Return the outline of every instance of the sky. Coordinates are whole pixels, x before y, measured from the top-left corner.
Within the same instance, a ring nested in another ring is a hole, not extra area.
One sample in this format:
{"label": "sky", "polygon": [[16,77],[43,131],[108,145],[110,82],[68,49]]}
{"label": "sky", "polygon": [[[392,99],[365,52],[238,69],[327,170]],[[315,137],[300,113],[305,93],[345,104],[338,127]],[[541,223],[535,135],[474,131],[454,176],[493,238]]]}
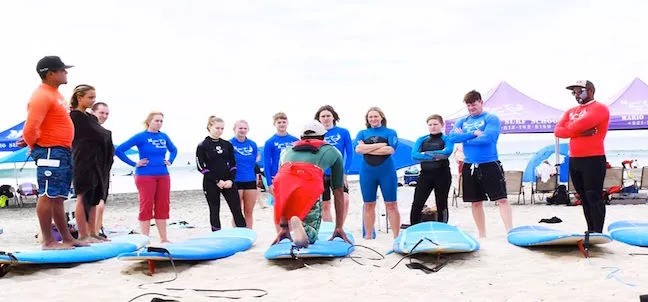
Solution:
{"label": "sky", "polygon": [[[273,134],[272,115],[280,110],[289,114],[289,133],[298,136],[302,126],[321,105],[333,105],[341,116],[340,126],[348,128],[353,136],[364,127],[364,115],[370,106],[382,107],[390,126],[402,137],[412,140],[426,133],[425,117],[434,113],[447,116],[463,108],[463,94],[475,88],[484,94],[504,80],[532,98],[562,110],[575,105],[574,99],[564,87],[577,79],[589,79],[596,85],[596,97],[606,104],[636,77],[648,81],[647,42],[646,38],[648,1],[634,0],[604,1],[522,1],[510,0],[404,1],[372,1],[356,0],[334,1],[123,1],[43,1],[3,1],[0,5],[0,40],[4,64],[0,77],[3,105],[0,129],[5,129],[25,119],[27,100],[40,81],[35,71],[36,62],[45,55],[59,55],[66,64],[76,65],[68,73],[68,83],[59,89],[68,99],[74,86],[84,83],[97,87],[97,99],[109,103],[111,114],[105,126],[112,131],[116,145],[143,129],[142,122],[150,110],[165,112],[164,130],[183,152],[191,152],[207,133],[205,127],[209,115],[221,116],[227,122],[225,137],[230,138],[234,121],[245,118],[250,126],[249,137],[260,145]],[[531,136],[513,135],[509,140],[526,140]]]}

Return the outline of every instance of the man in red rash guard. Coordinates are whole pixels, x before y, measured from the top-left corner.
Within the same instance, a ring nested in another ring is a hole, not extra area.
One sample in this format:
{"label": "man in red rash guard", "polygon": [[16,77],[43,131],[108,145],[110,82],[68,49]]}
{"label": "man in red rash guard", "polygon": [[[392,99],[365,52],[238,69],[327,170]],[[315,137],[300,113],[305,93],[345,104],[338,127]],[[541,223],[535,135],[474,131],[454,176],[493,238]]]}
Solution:
{"label": "man in red rash guard", "polygon": [[603,186],[606,170],[606,159],[604,147],[604,141],[609,125],[610,114],[606,105],[594,100],[595,88],[591,81],[581,80],[565,88],[571,91],[579,105],[572,108],[565,112],[557,124],[554,131],[556,138],[570,138],[569,149],[570,159],[569,168],[570,176],[576,191],[581,197],[584,214],[589,232],[602,233],[604,224],[606,209],[602,197]]}

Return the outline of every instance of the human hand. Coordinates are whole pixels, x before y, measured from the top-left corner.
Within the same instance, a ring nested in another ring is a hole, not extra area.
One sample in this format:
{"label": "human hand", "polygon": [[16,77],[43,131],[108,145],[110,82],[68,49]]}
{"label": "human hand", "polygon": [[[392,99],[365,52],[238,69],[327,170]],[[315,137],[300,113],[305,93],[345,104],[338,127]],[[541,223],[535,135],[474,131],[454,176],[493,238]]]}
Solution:
{"label": "human hand", "polygon": [[164,162],[164,163],[166,166],[170,166],[171,164],[171,162],[170,161],[165,159]]}
{"label": "human hand", "polygon": [[281,240],[286,239],[292,240],[288,227],[287,226],[285,227],[281,227],[281,229],[278,234],[276,238],[271,244],[272,245],[279,243]]}
{"label": "human hand", "polygon": [[26,146],[27,146],[27,145],[23,138],[21,136],[16,142],[16,146],[20,148],[22,148]]}
{"label": "human hand", "polygon": [[140,159],[136,164],[136,168],[137,167],[147,166],[147,165],[149,162],[150,161],[146,158],[144,158]]}
{"label": "human hand", "polygon": [[216,184],[218,188],[223,189],[225,186],[225,181],[221,180],[219,180]]}
{"label": "human hand", "polygon": [[226,180],[228,181],[224,181],[223,189],[224,188],[226,188],[227,189],[232,187],[233,186],[233,182],[230,180]]}
{"label": "human hand", "polygon": [[483,136],[483,132],[480,130],[476,130],[473,132],[473,136],[474,135],[477,137],[481,136],[482,134]]}
{"label": "human hand", "polygon": [[346,234],[342,228],[341,227],[339,228],[336,227],[334,230],[332,235],[330,239],[328,240],[330,241],[338,237],[351,244],[352,244],[350,240],[347,238]]}
{"label": "human hand", "polygon": [[598,132],[596,128],[595,127],[590,129],[589,129],[581,133],[581,136],[590,136],[594,135]]}
{"label": "human hand", "polygon": [[463,130],[460,128],[455,128],[451,131],[454,133],[463,133]]}

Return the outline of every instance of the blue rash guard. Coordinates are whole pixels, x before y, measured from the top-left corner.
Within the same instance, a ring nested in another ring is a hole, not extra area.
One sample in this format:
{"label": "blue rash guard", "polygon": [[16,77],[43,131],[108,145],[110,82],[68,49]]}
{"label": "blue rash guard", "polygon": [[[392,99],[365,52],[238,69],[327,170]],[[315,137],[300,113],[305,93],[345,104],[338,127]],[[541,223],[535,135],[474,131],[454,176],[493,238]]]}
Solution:
{"label": "blue rash guard", "polygon": [[289,134],[282,136],[275,134],[269,139],[265,143],[263,152],[264,172],[268,186],[271,186],[274,177],[278,171],[279,163],[280,159],[281,151],[290,146],[296,141],[300,140],[299,139]]}
{"label": "blue rash guard", "polygon": [[[352,163],[353,153],[353,143],[351,139],[349,131],[347,129],[336,126],[334,126],[330,129],[329,129],[325,135],[324,139],[328,144],[333,146],[337,148],[343,156],[344,160],[344,167],[345,175],[350,168]],[[325,175],[330,175],[330,169],[325,170]]]}
{"label": "blue rash guard", "polygon": [[[452,154],[455,145],[450,141],[448,136],[438,133],[440,134],[431,134],[423,136],[417,139],[412,149],[411,155],[413,159],[421,162],[421,170],[429,171],[438,168],[443,168],[449,166],[448,156]],[[437,158],[434,156],[442,156],[441,158]]]}
{"label": "blue rash guard", "polygon": [[258,148],[255,142],[247,138],[242,143],[234,136],[230,141],[232,145],[233,145],[237,170],[234,181],[237,182],[247,182],[256,181],[255,165],[258,154]]}
{"label": "blue rash guard", "polygon": [[[167,150],[170,154],[168,160],[172,164],[177,155],[177,149],[166,134],[161,132],[154,132],[144,131],[135,135],[125,142],[118,146],[115,150],[115,155],[127,164],[136,168],[135,175],[148,176],[168,175],[169,173],[165,161]],[[136,163],[129,158],[125,152],[134,146],[138,147],[139,159],[147,158],[149,162],[146,166],[136,167]]]}
{"label": "blue rash guard", "polygon": [[[394,161],[391,155],[372,155],[364,154],[360,172],[360,186],[364,202],[375,202],[377,198],[377,189],[380,186],[384,201],[389,202],[395,202],[397,199],[397,189],[398,181]],[[398,139],[396,131],[382,126],[377,128],[370,128],[360,131],[353,142],[355,147],[359,141],[363,141],[365,144],[384,143],[396,150],[398,145]]]}
{"label": "blue rash guard", "polygon": [[[463,143],[465,159],[465,163],[472,164],[479,164],[498,161],[497,142],[500,133],[501,125],[499,118],[495,115],[485,112],[475,116],[467,116],[457,121],[455,125],[455,129],[461,129],[464,133],[454,133],[454,129],[450,136],[451,141],[457,143]],[[476,130],[483,131],[483,135],[477,137],[472,133]]]}

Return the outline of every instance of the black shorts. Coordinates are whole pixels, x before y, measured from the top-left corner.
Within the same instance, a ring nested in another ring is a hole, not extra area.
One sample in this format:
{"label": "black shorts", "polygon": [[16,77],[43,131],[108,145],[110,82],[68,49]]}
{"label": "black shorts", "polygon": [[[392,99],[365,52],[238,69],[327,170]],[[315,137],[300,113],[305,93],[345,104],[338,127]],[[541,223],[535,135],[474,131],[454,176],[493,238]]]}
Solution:
{"label": "black shorts", "polygon": [[[331,193],[332,189],[331,184],[331,176],[329,175],[324,175],[324,191],[322,195],[322,201],[330,201],[331,199]],[[344,184],[343,190],[345,193],[349,193],[348,187]]]}
{"label": "black shorts", "polygon": [[239,190],[256,190],[257,188],[257,182],[255,181],[249,181],[245,182],[235,182],[236,188]]}
{"label": "black shorts", "polygon": [[506,184],[503,167],[500,161],[479,164],[474,164],[464,163],[462,169],[462,177],[463,199],[466,202],[476,202],[489,200],[494,201],[507,198]]}

